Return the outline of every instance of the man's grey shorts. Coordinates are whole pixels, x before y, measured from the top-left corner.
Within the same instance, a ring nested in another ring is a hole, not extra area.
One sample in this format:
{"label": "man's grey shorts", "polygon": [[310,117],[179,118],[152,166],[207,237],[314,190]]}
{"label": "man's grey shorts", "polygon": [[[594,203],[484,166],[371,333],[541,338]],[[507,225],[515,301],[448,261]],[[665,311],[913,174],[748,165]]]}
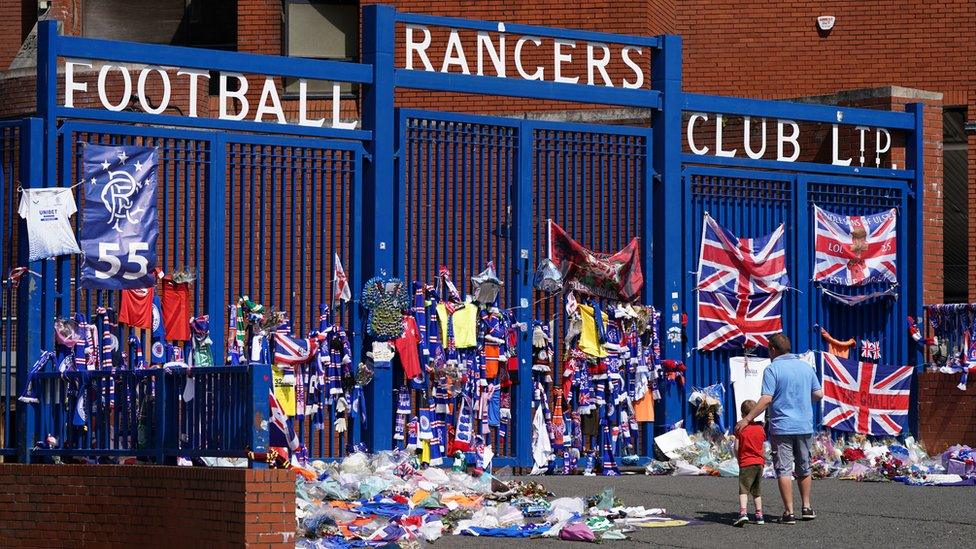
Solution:
{"label": "man's grey shorts", "polygon": [[801,435],[774,435],[770,435],[770,440],[775,470],[778,477],[787,477],[793,474],[798,480],[811,475],[811,463],[810,458],[813,434]]}

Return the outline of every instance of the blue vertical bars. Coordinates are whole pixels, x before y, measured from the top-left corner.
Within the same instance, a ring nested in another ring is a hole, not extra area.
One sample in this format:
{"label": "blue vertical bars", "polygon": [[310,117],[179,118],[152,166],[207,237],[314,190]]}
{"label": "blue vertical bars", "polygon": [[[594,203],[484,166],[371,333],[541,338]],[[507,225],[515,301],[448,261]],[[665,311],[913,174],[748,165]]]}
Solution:
{"label": "blue vertical bars", "polygon": [[227,234],[232,231],[224,221],[226,217],[227,181],[233,188],[233,177],[228,178],[226,171],[227,145],[223,134],[217,133],[208,145],[210,161],[206,174],[206,230],[205,243],[206,255],[205,284],[206,292],[204,296],[205,309],[210,318],[211,332],[215,364],[224,364],[226,314],[228,305],[233,299],[225,294],[225,262],[224,257],[228,252]]}

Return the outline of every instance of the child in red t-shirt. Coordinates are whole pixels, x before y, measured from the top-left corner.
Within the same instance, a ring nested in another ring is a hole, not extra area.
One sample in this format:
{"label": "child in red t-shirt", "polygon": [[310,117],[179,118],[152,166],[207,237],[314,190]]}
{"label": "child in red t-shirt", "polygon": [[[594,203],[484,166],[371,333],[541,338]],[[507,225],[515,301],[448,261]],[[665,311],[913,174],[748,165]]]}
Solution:
{"label": "child in red t-shirt", "polygon": [[[739,516],[732,525],[739,527],[743,526],[748,522],[747,509],[748,495],[752,495],[754,499],[756,524],[764,524],[761,497],[761,482],[765,460],[764,446],[765,438],[764,428],[762,422],[752,422],[736,434],[736,451],[739,468]],[[742,417],[748,415],[758,403],[752,400],[745,400],[741,406]]]}

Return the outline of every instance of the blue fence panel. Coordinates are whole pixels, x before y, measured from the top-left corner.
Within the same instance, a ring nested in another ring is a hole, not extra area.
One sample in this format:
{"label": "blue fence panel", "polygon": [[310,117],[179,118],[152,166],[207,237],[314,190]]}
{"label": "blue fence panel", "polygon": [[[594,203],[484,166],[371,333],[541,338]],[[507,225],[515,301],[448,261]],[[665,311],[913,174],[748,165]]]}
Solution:
{"label": "blue fence panel", "polygon": [[[897,242],[896,263],[897,278],[904,288],[911,287],[910,248],[919,244],[913,242],[913,224],[906,205],[909,195],[907,183],[899,181],[800,175],[800,185],[806,189],[806,200],[797,201],[797,214],[810,220],[808,229],[797,249],[806,251],[811,266],[815,264],[814,255],[815,222],[813,206],[842,215],[869,215],[895,208],[897,216],[896,233]],[[908,314],[917,315],[922,311],[911,311],[907,293],[895,298],[879,299],[851,307],[828,298],[813,284],[809,284],[806,296],[811,314],[810,347],[818,351],[827,350],[816,326],[824,328],[838,340],[856,339],[856,345],[851,351],[851,358],[857,358],[861,352],[863,340],[879,342],[881,351],[880,363],[902,365],[910,363],[906,318]],[[843,294],[866,294],[887,289],[887,284],[876,283],[856,289],[844,289]],[[909,421],[912,426],[918,410],[914,404],[917,393],[913,390]],[[821,414],[818,408],[816,421],[821,421]]]}
{"label": "blue fence panel", "polygon": [[[516,307],[520,301],[514,282],[516,276],[512,237],[512,195],[516,184],[519,140],[518,121],[494,118],[402,110],[400,114],[400,201],[403,218],[397,263],[405,280],[434,284],[440,265],[451,270],[454,281],[462,292],[470,288],[470,277],[483,270],[489,261],[494,261],[500,277],[506,282],[501,299],[501,307]],[[499,443],[497,430],[493,428],[490,441],[500,461],[515,455],[513,441],[520,426],[517,420],[513,420],[503,445]],[[394,386],[403,385],[402,371],[395,373]],[[518,418],[517,403],[513,397],[513,418]]]}
{"label": "blue fence panel", "polygon": [[[793,202],[796,198],[795,175],[698,167],[689,167],[684,170],[685,218],[684,264],[686,312],[688,316],[686,348],[690,351],[687,361],[687,386],[683,398],[687,398],[692,388],[721,383],[726,387],[726,394],[722,422],[727,429],[735,423],[735,402],[730,382],[729,357],[742,355],[742,351],[697,351],[698,335],[697,297],[694,290],[698,265],[704,215],[708,213],[719,223],[741,238],[766,236],[784,222],[786,231],[787,267],[792,284],[798,285],[805,275],[797,270],[796,225],[792,222]],[[797,323],[796,310],[799,294],[793,290],[783,297],[783,328],[799,349],[803,349],[799,334],[805,330]],[[683,400],[687,426],[696,429],[693,407]]]}
{"label": "blue fence panel", "polygon": [[[17,190],[21,176],[21,157],[24,120],[0,122],[0,247],[0,276],[3,280],[0,290],[0,456],[13,456],[16,452],[16,427],[14,416],[18,388],[16,372],[18,352],[18,291],[7,277],[11,269],[20,265],[18,244],[20,237],[20,225],[17,214],[20,196]],[[31,283],[30,276],[23,280],[25,286]]]}
{"label": "blue fence panel", "polygon": [[[53,434],[60,448],[33,451],[35,456],[53,455],[72,456],[120,456],[157,457],[161,455],[162,441],[157,435],[163,427],[164,422],[157,407],[162,394],[163,370],[130,371],[54,372],[42,372],[37,379],[39,400],[36,427],[29,440],[40,441]],[[78,417],[84,417],[88,420],[80,424],[74,420]]]}
{"label": "blue fence panel", "polygon": [[[532,267],[548,255],[548,218],[561,225],[571,236],[593,250],[610,252],[622,249],[633,237],[640,237],[643,252],[645,283],[641,302],[651,304],[650,255],[651,235],[645,231],[645,217],[652,214],[645,208],[645,194],[649,192],[648,167],[651,145],[651,130],[647,128],[613,127],[583,124],[543,123],[526,123],[526,135],[532,135],[532,225],[533,241]],[[553,378],[558,385],[562,378],[563,347],[562,336],[568,328],[562,296],[552,297],[535,290],[533,304],[534,319],[550,323],[556,357],[553,366]],[[642,456],[651,455],[650,429],[643,429],[634,449]],[[586,440],[586,448],[597,448],[600,440]]]}
{"label": "blue fence panel", "polygon": [[251,394],[249,390],[250,374],[246,366],[223,366],[188,369],[174,369],[166,374],[166,398],[167,430],[177,427],[172,433],[167,432],[165,449],[167,454],[183,456],[241,456],[248,443],[249,429],[255,418],[249,416]]}
{"label": "blue fence panel", "polygon": [[[879,180],[875,181],[838,178],[819,178],[803,176],[807,191],[807,200],[798,206],[801,214],[812,220],[814,205],[831,212],[843,215],[869,215],[895,208],[898,216],[896,228],[897,248],[896,268],[898,281],[906,281],[908,274],[908,249],[914,245],[909,237],[911,224],[906,215],[907,190],[903,182]],[[882,363],[908,364],[906,316],[910,313],[916,316],[921,311],[909,311],[907,299],[882,299],[852,307],[837,302],[823,296],[819,290],[813,288],[807,294],[815,323],[824,328],[834,337],[841,340],[856,338],[859,351],[861,339],[880,342]],[[812,265],[814,260],[814,236],[815,226],[811,221],[808,233],[798,249],[806,250]],[[886,289],[886,284],[873,284],[853,291],[845,290],[850,293],[865,294]],[[811,346],[818,350],[826,350],[822,338],[816,333],[812,333]]]}
{"label": "blue fence panel", "polygon": [[[359,325],[358,295],[361,287],[361,188],[362,148],[354,143],[233,136],[226,139],[227,206],[225,271],[227,275],[224,290],[225,303],[234,303],[241,295],[286,313],[292,324],[292,333],[303,337],[318,329],[319,304],[335,305],[334,318],[353,336]],[[298,419],[294,427],[314,458],[340,457],[345,455],[352,431],[342,435],[332,430],[336,414],[330,406],[324,429],[312,429],[311,418]],[[333,303],[333,271],[335,255],[340,257],[352,288],[354,301],[349,304]],[[353,364],[358,364],[359,345],[353,345]],[[308,365],[302,365],[306,375],[297,376],[308,386]]]}

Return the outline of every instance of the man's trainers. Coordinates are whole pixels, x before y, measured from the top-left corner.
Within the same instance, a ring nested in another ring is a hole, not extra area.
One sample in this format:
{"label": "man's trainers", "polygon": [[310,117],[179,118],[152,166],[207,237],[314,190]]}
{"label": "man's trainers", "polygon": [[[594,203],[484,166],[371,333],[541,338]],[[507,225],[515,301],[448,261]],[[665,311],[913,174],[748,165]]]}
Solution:
{"label": "man's trainers", "polygon": [[760,525],[764,525],[765,523],[764,519],[764,515],[761,513],[757,513],[755,516],[755,524]]}
{"label": "man's trainers", "polygon": [[796,524],[796,518],[794,514],[788,512],[784,512],[780,520],[780,524]]}
{"label": "man's trainers", "polygon": [[817,516],[815,512],[812,508],[807,507],[803,507],[801,512],[801,516],[802,520],[814,520]]}
{"label": "man's trainers", "polygon": [[733,522],[733,526],[738,527],[743,527],[747,522],[748,524],[748,517],[746,513],[743,513],[739,515],[739,517]]}

